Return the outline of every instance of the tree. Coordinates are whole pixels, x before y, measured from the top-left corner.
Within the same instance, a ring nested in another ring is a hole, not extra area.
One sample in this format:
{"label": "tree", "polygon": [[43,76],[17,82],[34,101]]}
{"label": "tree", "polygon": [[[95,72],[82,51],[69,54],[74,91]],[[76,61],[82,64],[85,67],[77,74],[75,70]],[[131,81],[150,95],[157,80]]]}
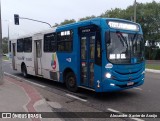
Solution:
{"label": "tree", "polygon": [[[149,41],[150,45],[151,43],[153,48],[153,44],[156,48],[156,45],[157,41],[160,41],[160,4],[154,1],[151,3],[137,3],[137,23],[140,23],[142,27],[144,35],[144,39]],[[108,10],[104,13],[99,16],[102,17],[119,18],[130,20],[134,20],[133,19],[134,6],[132,5],[124,9],[117,8],[109,10]]]}
{"label": "tree", "polygon": [[70,24],[70,23],[74,23],[77,22],[73,19],[69,20],[67,19],[65,20],[59,24],[61,25]]}
{"label": "tree", "polygon": [[115,8],[115,9],[108,10],[104,13],[100,15],[100,17],[109,18],[123,18],[124,19],[125,14],[125,10],[123,10],[119,8]]}
{"label": "tree", "polygon": [[4,53],[8,53],[8,38],[6,37],[5,36],[2,40],[2,52]]}
{"label": "tree", "polygon": [[93,16],[89,16],[82,18],[80,18],[79,21],[82,21],[94,18],[96,18],[96,16],[92,15]]}
{"label": "tree", "polygon": [[55,27],[59,26],[59,24],[58,23],[54,23],[56,24],[52,26]]}

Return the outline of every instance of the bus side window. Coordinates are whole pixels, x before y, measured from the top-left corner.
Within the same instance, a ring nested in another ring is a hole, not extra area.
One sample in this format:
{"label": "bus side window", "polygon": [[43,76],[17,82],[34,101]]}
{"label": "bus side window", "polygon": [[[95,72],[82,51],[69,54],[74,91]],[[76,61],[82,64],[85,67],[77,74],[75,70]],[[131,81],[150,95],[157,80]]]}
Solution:
{"label": "bus side window", "polygon": [[73,49],[72,44],[73,46],[73,31],[71,30],[66,31],[58,32],[57,37],[58,38],[57,41],[58,48],[57,48],[59,52],[72,52]]}
{"label": "bus side window", "polygon": [[96,39],[96,51],[95,56],[96,54],[95,62],[97,65],[101,65],[102,61],[102,57],[101,48],[101,42],[100,33],[98,33]]}

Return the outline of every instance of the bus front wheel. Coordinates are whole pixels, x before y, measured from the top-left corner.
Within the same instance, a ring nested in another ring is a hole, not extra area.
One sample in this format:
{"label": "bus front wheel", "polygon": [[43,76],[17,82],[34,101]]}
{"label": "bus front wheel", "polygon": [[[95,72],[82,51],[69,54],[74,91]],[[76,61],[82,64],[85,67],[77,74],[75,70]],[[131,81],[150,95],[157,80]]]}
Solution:
{"label": "bus front wheel", "polygon": [[66,76],[66,78],[65,82],[68,89],[69,90],[73,92],[76,92],[78,89],[76,81],[76,77],[74,73],[73,72],[69,72]]}
{"label": "bus front wheel", "polygon": [[22,65],[22,73],[25,78],[29,77],[28,76],[27,71],[27,69],[25,65]]}

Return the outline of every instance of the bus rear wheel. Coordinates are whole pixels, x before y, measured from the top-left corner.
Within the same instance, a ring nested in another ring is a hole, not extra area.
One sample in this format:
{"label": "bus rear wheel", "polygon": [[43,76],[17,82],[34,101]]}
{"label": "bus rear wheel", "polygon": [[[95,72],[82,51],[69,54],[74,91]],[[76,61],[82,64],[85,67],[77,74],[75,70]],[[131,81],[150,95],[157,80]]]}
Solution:
{"label": "bus rear wheel", "polygon": [[66,76],[66,81],[65,79],[66,86],[68,89],[69,90],[73,92],[76,92],[78,89],[76,81],[76,77],[74,73],[73,72],[69,72]]}
{"label": "bus rear wheel", "polygon": [[27,71],[27,69],[25,65],[22,65],[22,73],[25,78],[29,77],[28,76]]}

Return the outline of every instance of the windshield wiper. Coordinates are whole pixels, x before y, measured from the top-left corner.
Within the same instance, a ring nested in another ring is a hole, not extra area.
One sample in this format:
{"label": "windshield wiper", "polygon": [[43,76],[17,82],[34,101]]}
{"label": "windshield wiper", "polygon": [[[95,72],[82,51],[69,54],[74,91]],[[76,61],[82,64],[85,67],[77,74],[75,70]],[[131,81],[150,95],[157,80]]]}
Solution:
{"label": "windshield wiper", "polygon": [[[116,32],[117,36],[120,40],[123,46],[125,46],[126,44],[128,50],[128,46],[127,41],[121,32],[117,31]],[[119,35],[120,35],[120,36],[119,37]]]}

